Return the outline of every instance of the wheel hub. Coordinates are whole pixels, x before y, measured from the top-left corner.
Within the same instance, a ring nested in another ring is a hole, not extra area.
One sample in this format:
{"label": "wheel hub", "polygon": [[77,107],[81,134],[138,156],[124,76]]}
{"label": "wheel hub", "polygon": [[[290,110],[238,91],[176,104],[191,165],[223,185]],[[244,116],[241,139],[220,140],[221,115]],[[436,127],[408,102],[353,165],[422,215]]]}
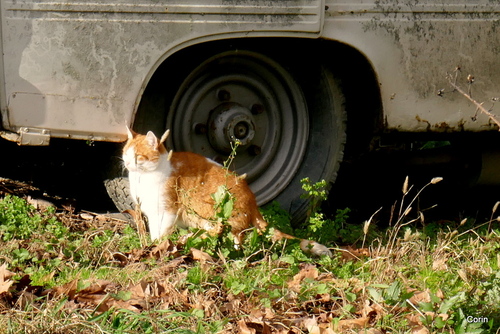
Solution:
{"label": "wheel hub", "polygon": [[222,103],[214,109],[211,113],[208,124],[208,136],[211,146],[219,152],[227,154],[231,153],[233,147],[236,141],[238,141],[240,147],[245,147],[249,145],[254,137],[255,133],[255,127],[253,117],[251,111],[237,103]]}
{"label": "wheel hub", "polygon": [[221,53],[213,56],[194,69],[179,88],[173,100],[167,119],[167,128],[173,129],[169,144],[175,151],[188,151],[198,153],[220,163],[224,162],[232,151],[235,142],[239,141],[237,154],[232,161],[231,168],[239,174],[247,174],[246,180],[256,196],[257,202],[261,205],[272,200],[287,188],[300,167],[307,146],[309,122],[306,100],[300,87],[294,79],[285,69],[268,57],[254,52],[237,50]]}

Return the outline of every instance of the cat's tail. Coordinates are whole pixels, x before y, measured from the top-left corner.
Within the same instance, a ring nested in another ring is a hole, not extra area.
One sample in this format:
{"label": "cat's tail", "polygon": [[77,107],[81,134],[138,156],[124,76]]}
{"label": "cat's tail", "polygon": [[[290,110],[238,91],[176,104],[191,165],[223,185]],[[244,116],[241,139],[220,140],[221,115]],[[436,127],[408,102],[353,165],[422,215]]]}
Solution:
{"label": "cat's tail", "polygon": [[[319,243],[315,241],[304,239],[299,238],[283,232],[275,228],[273,232],[272,240],[277,241],[286,238],[284,239],[300,240],[300,247],[304,252],[318,257],[322,256],[326,256],[333,257],[332,252],[326,246]],[[267,227],[268,223],[261,218],[262,217],[257,217],[255,226],[261,231],[264,231]]]}

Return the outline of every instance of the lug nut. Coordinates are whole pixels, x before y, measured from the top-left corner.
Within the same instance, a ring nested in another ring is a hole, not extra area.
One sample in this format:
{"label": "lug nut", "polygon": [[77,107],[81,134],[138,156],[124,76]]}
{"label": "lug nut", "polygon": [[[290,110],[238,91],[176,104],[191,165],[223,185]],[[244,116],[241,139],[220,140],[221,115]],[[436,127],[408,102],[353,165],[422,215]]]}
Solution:
{"label": "lug nut", "polygon": [[217,92],[217,98],[221,101],[229,101],[231,96],[230,97],[230,93],[226,90],[222,89]]}
{"label": "lug nut", "polygon": [[201,123],[197,123],[194,128],[195,133],[199,135],[208,133],[207,132],[207,126],[205,124]]}
{"label": "lug nut", "polygon": [[253,156],[255,156],[260,155],[262,151],[260,146],[254,145],[250,145],[248,148],[248,153]]}
{"label": "lug nut", "polygon": [[258,104],[253,104],[251,107],[251,113],[254,115],[262,114],[264,111],[264,106],[261,104],[260,104],[256,103]]}

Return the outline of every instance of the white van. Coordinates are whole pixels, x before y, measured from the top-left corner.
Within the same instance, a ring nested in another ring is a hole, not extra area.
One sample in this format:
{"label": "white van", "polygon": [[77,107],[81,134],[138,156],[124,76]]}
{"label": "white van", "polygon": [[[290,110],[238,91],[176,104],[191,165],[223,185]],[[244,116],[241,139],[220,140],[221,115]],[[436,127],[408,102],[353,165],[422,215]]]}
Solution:
{"label": "white van", "polygon": [[[104,1],[0,0],[1,47],[0,77],[1,137],[24,145],[50,145],[50,138],[67,138],[94,141],[122,142],[126,139],[125,123],[141,133],[151,129],[159,135],[167,128],[171,128],[170,149],[196,152],[219,161],[227,156],[231,141],[240,140],[235,166],[238,172],[245,173],[260,205],[275,199],[294,214],[305,210],[299,180],[307,175],[313,180],[325,179],[334,182],[347,140],[367,147],[375,134],[410,133],[425,135],[437,133],[469,133],[499,130],[491,118],[476,111],[476,106],[450,85],[455,84],[489,109],[500,95],[500,2],[483,0],[471,4],[464,0],[418,1],[414,0],[350,1],[322,0],[128,0]],[[121,210],[126,206],[126,179],[117,174],[106,182],[109,191]]]}

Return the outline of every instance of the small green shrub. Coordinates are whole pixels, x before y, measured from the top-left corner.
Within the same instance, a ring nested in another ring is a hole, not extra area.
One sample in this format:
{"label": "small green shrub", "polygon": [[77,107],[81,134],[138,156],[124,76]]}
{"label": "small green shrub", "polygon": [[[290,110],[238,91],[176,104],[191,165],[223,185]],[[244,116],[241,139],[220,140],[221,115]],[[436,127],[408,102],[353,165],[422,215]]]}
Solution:
{"label": "small green shrub", "polygon": [[8,241],[14,239],[24,240],[30,238],[35,233],[41,234],[46,232],[52,234],[55,238],[59,238],[65,234],[67,230],[54,216],[55,208],[49,207],[44,213],[38,213],[33,206],[27,203],[24,199],[15,196],[7,195],[0,201],[0,233],[2,241]]}

